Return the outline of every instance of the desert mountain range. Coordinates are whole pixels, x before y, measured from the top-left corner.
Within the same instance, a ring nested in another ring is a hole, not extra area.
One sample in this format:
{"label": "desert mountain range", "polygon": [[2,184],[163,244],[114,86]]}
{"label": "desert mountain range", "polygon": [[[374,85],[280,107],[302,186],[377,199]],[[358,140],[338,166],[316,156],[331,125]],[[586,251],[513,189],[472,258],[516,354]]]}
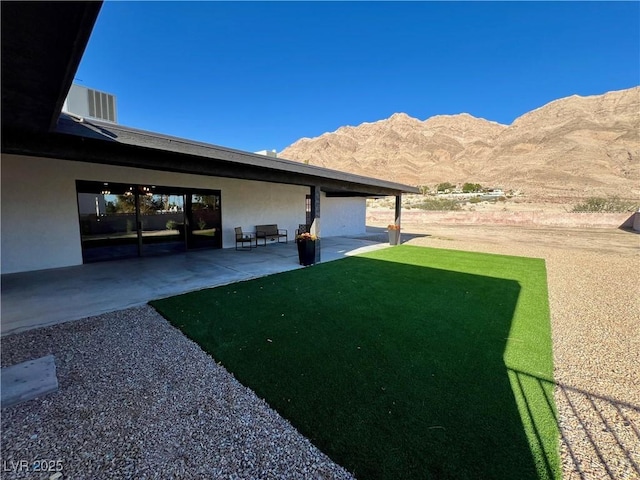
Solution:
{"label": "desert mountain range", "polygon": [[640,197],[640,86],[629,89],[609,92],[601,95],[583,97],[575,95],[553,101],[518,118],[510,125],[504,125],[466,114],[435,116],[422,121],[402,113],[396,113],[387,119],[355,126],[345,126],[315,138],[302,138],[279,153],[277,157],[412,185],[434,185],[444,182],[459,183],[471,182],[507,190],[519,190],[526,194],[549,197],[583,197],[599,195],[615,195],[625,198]]}

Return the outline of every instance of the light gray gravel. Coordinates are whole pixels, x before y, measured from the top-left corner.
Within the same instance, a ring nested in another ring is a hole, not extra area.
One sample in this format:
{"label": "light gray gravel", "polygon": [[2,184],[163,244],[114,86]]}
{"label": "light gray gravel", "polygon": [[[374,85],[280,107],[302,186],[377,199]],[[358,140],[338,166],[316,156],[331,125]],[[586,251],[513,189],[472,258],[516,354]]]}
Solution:
{"label": "light gray gravel", "polygon": [[50,478],[58,467],[54,462],[49,473],[12,472],[12,466],[25,459],[31,465],[34,460],[61,460],[63,478],[82,479],[122,478],[149,479],[187,478],[230,479],[348,479],[350,474],[330,460],[250,390],[244,387],[200,349],[148,306],[121,311],[2,338],[2,365],[6,366],[51,353],[55,355],[60,385],[59,392],[2,411],[2,441],[3,479],[24,478]]}

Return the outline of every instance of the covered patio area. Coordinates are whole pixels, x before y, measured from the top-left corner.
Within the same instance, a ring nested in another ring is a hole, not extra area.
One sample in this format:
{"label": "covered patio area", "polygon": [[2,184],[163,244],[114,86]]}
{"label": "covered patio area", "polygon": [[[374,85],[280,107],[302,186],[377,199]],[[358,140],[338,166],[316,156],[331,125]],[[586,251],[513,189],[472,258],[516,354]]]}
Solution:
{"label": "covered patio area", "polygon": [[[295,241],[244,251],[236,251],[231,249],[195,251],[182,254],[105,262],[62,268],[2,275],[0,332],[2,336],[144,304],[153,299],[157,299],[300,268]],[[374,249],[385,248],[388,244],[362,238],[333,237],[322,239],[322,263]]]}

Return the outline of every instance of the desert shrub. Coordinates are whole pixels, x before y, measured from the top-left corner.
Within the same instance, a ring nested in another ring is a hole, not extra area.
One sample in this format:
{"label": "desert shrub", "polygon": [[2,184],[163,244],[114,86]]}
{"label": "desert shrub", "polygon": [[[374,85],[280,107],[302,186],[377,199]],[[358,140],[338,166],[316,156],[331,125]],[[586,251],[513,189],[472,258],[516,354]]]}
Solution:
{"label": "desert shrub", "polygon": [[463,193],[471,193],[478,192],[482,191],[482,187],[480,184],[474,183],[464,183],[463,187],[462,188]]}
{"label": "desert shrub", "polygon": [[440,192],[441,191],[443,192],[447,190],[454,190],[456,187],[456,185],[452,184],[449,182],[445,182],[438,184],[436,187],[436,191]]}
{"label": "desert shrub", "polygon": [[572,212],[603,213],[619,213],[632,212],[638,210],[640,204],[624,200],[617,197],[606,198],[602,197],[590,197],[583,203],[575,204],[571,211]]}
{"label": "desert shrub", "polygon": [[456,200],[450,199],[443,199],[435,198],[433,199],[426,199],[419,203],[414,205],[414,209],[415,208],[426,210],[437,211],[447,211],[460,210],[461,208],[459,204]]}
{"label": "desert shrub", "polygon": [[469,203],[474,204],[475,204],[479,203],[483,201],[480,197],[473,197],[469,199]]}

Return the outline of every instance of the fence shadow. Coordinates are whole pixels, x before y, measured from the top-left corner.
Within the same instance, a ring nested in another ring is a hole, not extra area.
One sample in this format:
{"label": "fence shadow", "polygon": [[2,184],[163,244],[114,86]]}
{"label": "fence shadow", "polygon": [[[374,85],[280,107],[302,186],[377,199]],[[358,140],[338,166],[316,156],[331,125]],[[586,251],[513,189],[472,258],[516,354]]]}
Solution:
{"label": "fence shadow", "polygon": [[[531,411],[531,404],[538,403],[542,399],[558,425],[562,444],[570,457],[565,461],[565,474],[567,461],[571,462],[569,469],[581,479],[594,478],[594,469],[598,478],[640,478],[640,406],[621,401],[518,370],[508,369],[514,392],[524,398],[522,416],[533,422],[534,417]],[[533,423],[539,445],[531,447],[542,450],[542,444],[537,433],[538,427]],[[554,402],[550,395],[555,391],[557,410],[553,408]],[[590,464],[584,468],[587,458]],[[547,452],[545,458],[549,469]]]}

